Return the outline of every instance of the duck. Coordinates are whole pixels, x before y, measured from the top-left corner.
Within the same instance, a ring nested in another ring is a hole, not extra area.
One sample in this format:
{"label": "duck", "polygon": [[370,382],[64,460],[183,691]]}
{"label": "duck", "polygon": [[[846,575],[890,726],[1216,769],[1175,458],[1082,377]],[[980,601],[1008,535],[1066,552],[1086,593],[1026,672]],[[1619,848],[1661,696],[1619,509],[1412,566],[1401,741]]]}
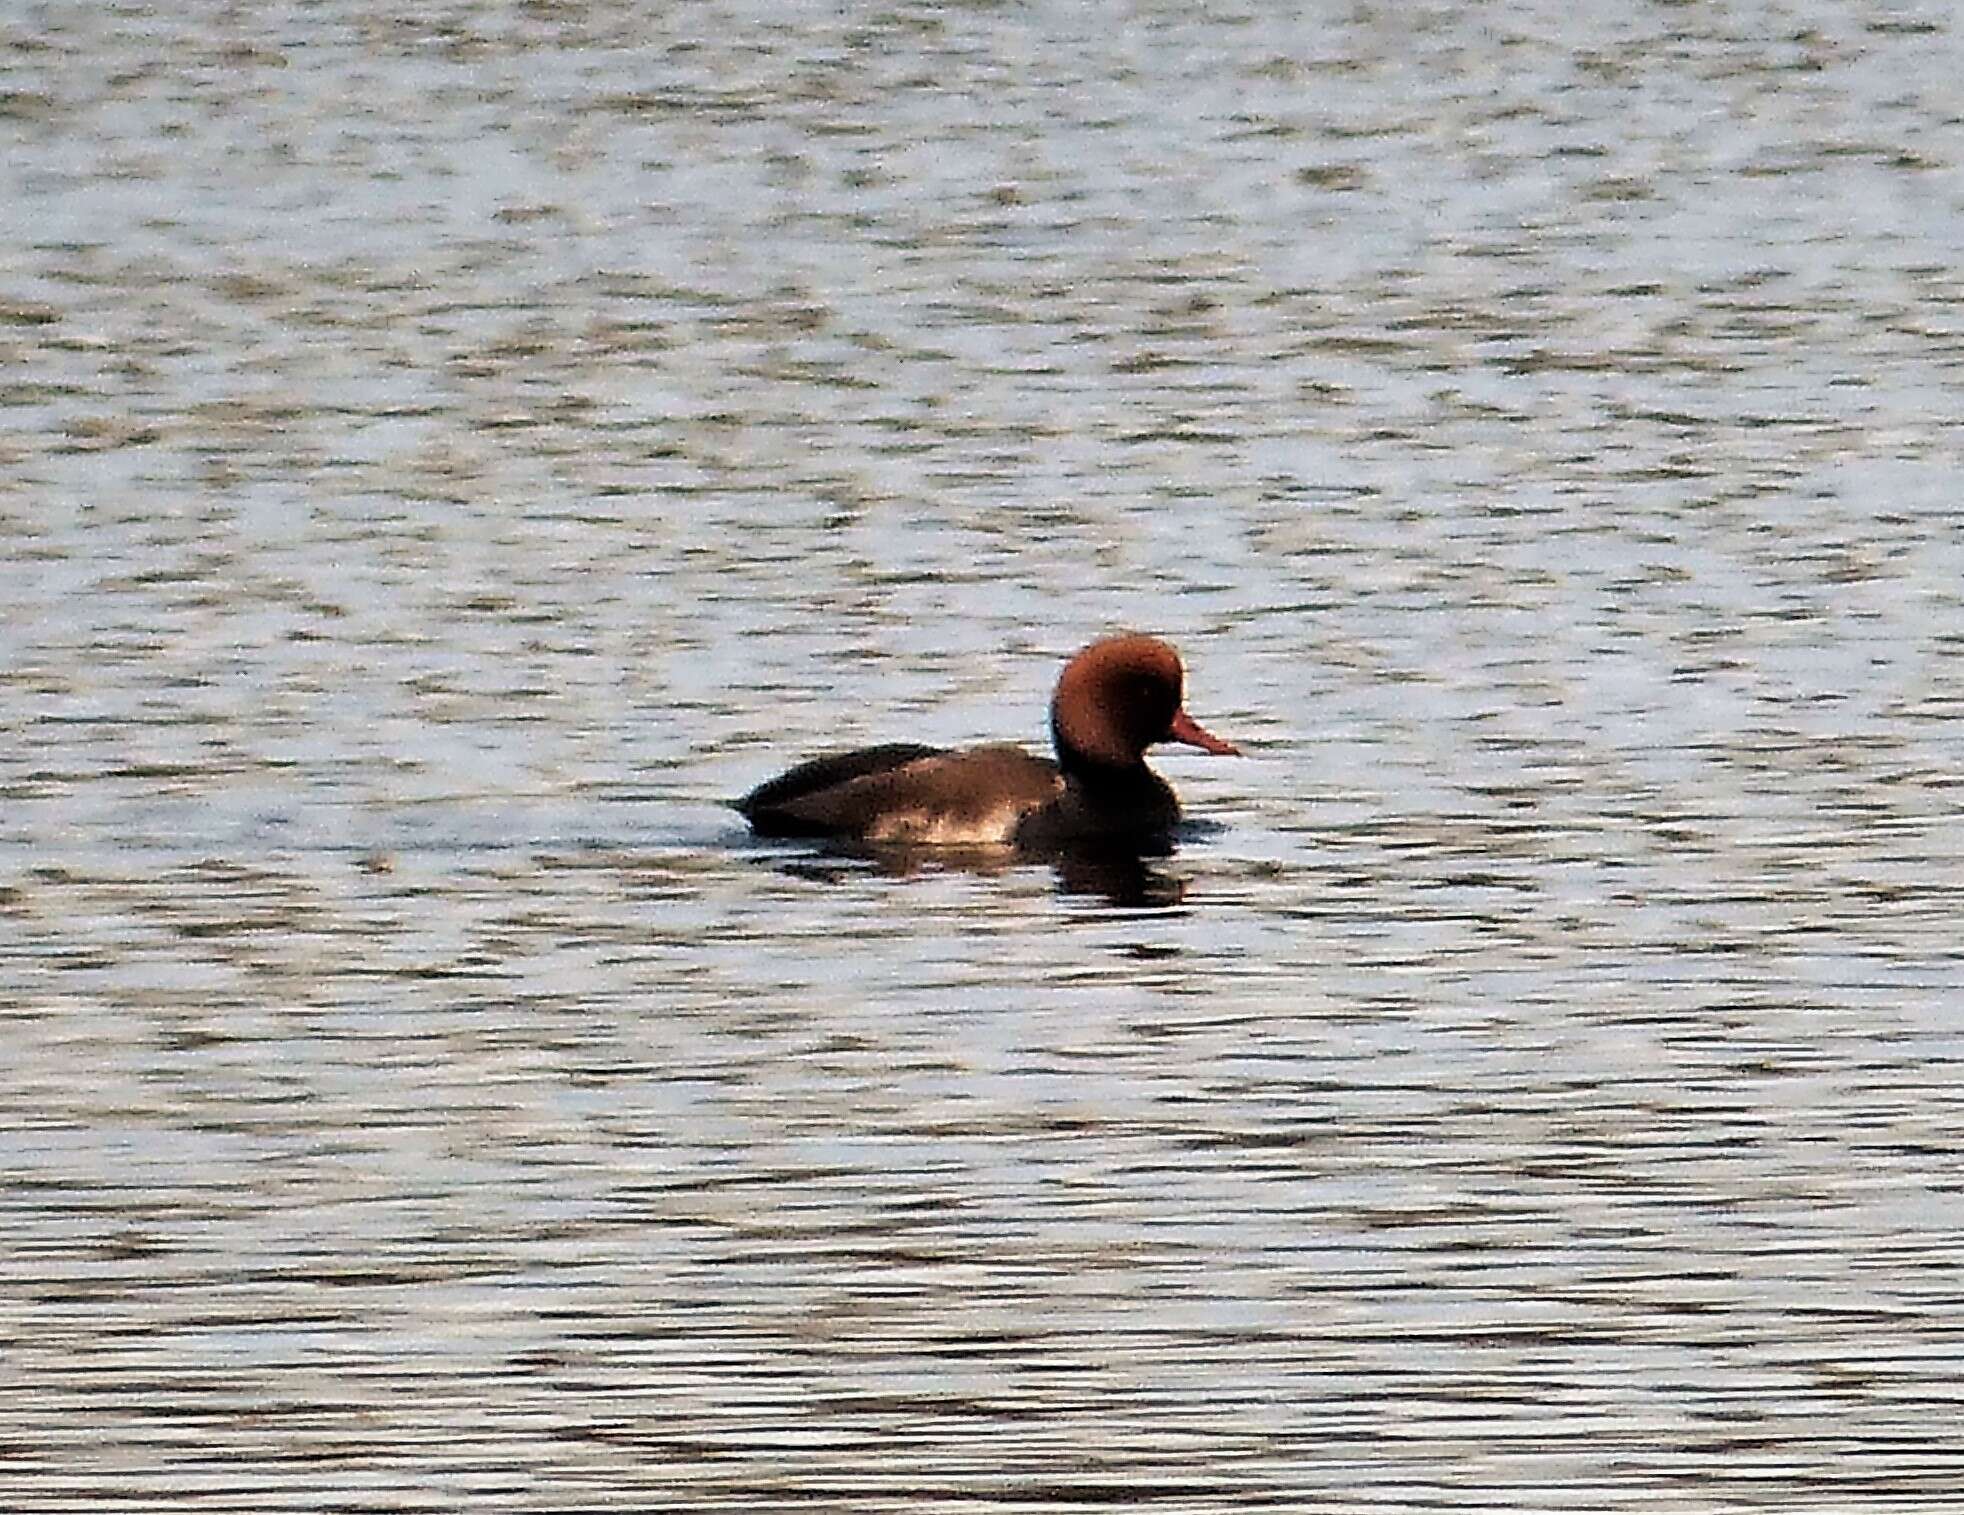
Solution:
{"label": "duck", "polygon": [[757,836],[901,847],[1004,848],[1030,853],[1054,853],[1084,846],[1166,847],[1182,817],[1176,793],[1144,760],[1147,749],[1168,741],[1218,755],[1238,755],[1238,748],[1201,727],[1184,709],[1184,666],[1172,645],[1154,636],[1131,633],[1096,640],[1069,660],[1058,679],[1049,712],[1054,761],[1007,742],[951,750],[909,742],[889,743],[815,757],[754,788],[733,804]]}

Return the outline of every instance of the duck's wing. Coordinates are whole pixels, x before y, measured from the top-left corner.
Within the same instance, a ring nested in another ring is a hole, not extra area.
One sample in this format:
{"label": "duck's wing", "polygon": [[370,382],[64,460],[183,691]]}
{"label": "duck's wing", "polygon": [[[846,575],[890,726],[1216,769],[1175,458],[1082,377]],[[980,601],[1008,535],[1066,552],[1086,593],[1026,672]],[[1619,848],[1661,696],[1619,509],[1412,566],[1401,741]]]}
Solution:
{"label": "duck's wing", "polygon": [[[951,752],[896,744],[802,766],[739,804],[760,834],[778,836],[822,836],[901,845],[993,846],[1008,842],[1023,815],[1059,796],[1064,784],[1054,764],[1008,744]],[[821,775],[835,781],[819,783],[808,771],[830,763]]]}
{"label": "duck's wing", "polygon": [[1011,744],[995,744],[935,755],[850,785],[840,807],[854,835],[867,841],[901,846],[998,847],[1011,842],[1024,817],[1056,800],[1065,788],[1056,764]]}
{"label": "duck's wing", "polygon": [[836,791],[922,759],[940,756],[944,749],[913,743],[890,743],[813,758],[758,786],[733,804],[760,836],[828,835],[840,829],[824,819],[835,807]]}

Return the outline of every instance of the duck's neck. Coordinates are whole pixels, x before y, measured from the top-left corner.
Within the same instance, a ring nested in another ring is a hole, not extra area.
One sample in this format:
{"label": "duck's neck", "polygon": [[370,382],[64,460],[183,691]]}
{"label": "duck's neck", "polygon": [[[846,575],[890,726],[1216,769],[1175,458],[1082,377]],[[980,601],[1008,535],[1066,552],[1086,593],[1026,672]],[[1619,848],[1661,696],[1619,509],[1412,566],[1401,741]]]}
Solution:
{"label": "duck's neck", "polygon": [[1089,758],[1060,742],[1057,748],[1059,766],[1067,783],[1085,804],[1102,811],[1120,812],[1140,821],[1172,823],[1179,815],[1177,800],[1170,786],[1140,758],[1129,764],[1110,764]]}

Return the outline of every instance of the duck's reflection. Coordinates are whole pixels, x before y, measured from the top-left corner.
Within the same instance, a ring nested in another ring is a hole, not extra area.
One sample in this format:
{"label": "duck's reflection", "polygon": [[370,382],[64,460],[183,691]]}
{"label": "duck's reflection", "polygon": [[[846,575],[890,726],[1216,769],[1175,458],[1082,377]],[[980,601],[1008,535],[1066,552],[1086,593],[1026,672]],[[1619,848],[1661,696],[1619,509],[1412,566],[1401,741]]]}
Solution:
{"label": "duck's reflection", "polygon": [[1181,904],[1185,897],[1187,881],[1138,853],[1075,854],[1049,859],[1060,894],[1100,897],[1115,907],[1133,909],[1165,909]]}
{"label": "duck's reflection", "polygon": [[1165,909],[1181,904],[1185,897],[1188,881],[1159,864],[1166,853],[1149,855],[1133,849],[1083,850],[1046,854],[1005,850],[861,845],[831,846],[796,858],[776,860],[779,870],[792,877],[824,884],[847,883],[873,873],[898,879],[939,872],[957,872],[996,878],[1020,868],[1047,866],[1053,873],[1061,895],[1098,898],[1115,907],[1130,909]]}

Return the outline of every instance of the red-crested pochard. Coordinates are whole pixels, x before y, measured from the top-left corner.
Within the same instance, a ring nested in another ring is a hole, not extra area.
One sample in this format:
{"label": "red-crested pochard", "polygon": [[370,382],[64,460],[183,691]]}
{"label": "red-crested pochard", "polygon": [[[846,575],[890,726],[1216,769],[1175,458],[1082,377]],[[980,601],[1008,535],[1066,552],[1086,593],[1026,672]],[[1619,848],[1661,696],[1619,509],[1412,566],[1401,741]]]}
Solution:
{"label": "red-crested pochard", "polygon": [[1145,635],[1122,635],[1095,642],[1069,661],[1058,681],[1050,712],[1055,763],[1007,743],[952,751],[911,743],[888,744],[815,758],[756,788],[735,804],[758,835],[906,845],[1005,846],[1044,852],[1086,843],[1166,842],[1181,817],[1174,791],[1143,762],[1146,749],[1160,742],[1182,743],[1214,754],[1235,754],[1238,749],[1201,728],[1182,708],[1184,671],[1178,655],[1168,643]]}

